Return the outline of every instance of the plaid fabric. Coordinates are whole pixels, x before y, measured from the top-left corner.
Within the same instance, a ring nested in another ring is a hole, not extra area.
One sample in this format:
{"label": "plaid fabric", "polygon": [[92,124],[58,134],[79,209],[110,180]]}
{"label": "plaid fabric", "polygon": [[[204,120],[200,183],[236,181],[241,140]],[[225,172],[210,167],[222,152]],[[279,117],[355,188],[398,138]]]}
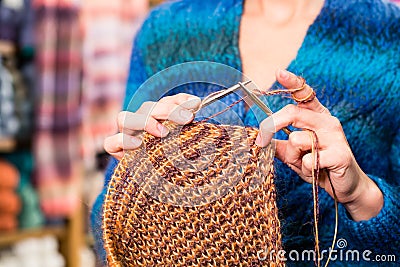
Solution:
{"label": "plaid fabric", "polygon": [[83,69],[84,73],[83,82],[83,144],[82,148],[87,168],[92,169],[95,165],[96,153],[103,151],[103,142],[104,138],[118,131],[115,121],[118,113],[121,109],[121,105],[125,91],[126,81],[128,72],[132,42],[133,37],[140,25],[142,20],[147,13],[148,7],[148,0],[86,0],[82,2],[81,20],[83,32]]}
{"label": "plaid fabric", "polygon": [[36,132],[34,146],[34,153],[36,161],[36,177],[42,209],[48,218],[61,217],[69,215],[79,203],[80,196],[79,179],[81,175],[80,161],[81,163],[79,134],[81,125],[81,110],[80,106],[81,92],[81,65],[80,52],[81,46],[79,36],[79,10],[74,1],[62,0],[38,0],[33,2],[36,18],[37,53],[38,85],[39,94],[36,112]]}
{"label": "plaid fabric", "polygon": [[11,73],[6,67],[3,62],[4,58],[0,56],[0,138],[7,138],[14,137],[17,133],[20,127],[20,124],[16,115],[15,108],[15,95],[14,91],[13,78]]}

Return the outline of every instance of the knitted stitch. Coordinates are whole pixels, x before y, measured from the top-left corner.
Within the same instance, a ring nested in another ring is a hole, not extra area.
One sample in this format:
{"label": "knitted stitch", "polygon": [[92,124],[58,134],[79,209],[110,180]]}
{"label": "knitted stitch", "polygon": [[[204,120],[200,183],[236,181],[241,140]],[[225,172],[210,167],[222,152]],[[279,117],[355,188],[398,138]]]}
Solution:
{"label": "knitted stitch", "polygon": [[[400,116],[399,94],[400,84],[400,43],[398,35],[400,31],[400,9],[394,5],[376,0],[326,0],[321,12],[309,29],[296,57],[290,64],[287,69],[306,78],[308,83],[314,88],[320,101],[340,120],[355,157],[363,171],[373,179],[384,194],[384,205],[378,216],[367,221],[353,222],[341,204],[340,209],[338,238],[345,238],[348,245],[345,249],[357,249],[361,253],[367,249],[374,252],[368,256],[372,259],[379,254],[394,254],[399,262],[400,236],[400,210],[398,185],[400,181]],[[170,1],[156,8],[145,22],[134,43],[124,108],[133,111],[128,104],[135,92],[145,80],[157,72],[178,63],[199,60],[219,62],[240,70],[242,66],[238,44],[240,20],[243,12],[243,0],[206,1],[202,0]],[[306,183],[284,164],[276,159],[276,181],[278,193],[278,205],[282,224],[283,244],[287,254],[294,249],[300,253],[306,249],[313,249],[311,185]],[[333,200],[324,190],[320,190],[320,233],[321,249],[328,249],[332,239],[335,214]],[[105,190],[116,162],[114,158],[110,163],[106,176],[104,189],[98,198],[92,213],[92,224],[100,253],[102,253],[101,230],[101,210]],[[246,125],[257,126],[265,116],[256,107],[246,113],[242,104],[235,109]],[[293,101],[274,95],[266,100],[274,112]],[[215,88],[205,86],[201,88],[183,87],[169,93],[183,92],[198,95],[205,95]],[[359,262],[348,262],[337,259],[333,266],[361,265]],[[134,97],[136,107],[146,100]],[[234,101],[235,95],[222,99],[227,103]],[[287,138],[280,131],[276,137],[280,139]],[[375,264],[368,262],[368,267]],[[302,265],[295,261],[296,266]],[[273,87],[279,87],[276,82]],[[310,260],[306,265],[311,266]]]}

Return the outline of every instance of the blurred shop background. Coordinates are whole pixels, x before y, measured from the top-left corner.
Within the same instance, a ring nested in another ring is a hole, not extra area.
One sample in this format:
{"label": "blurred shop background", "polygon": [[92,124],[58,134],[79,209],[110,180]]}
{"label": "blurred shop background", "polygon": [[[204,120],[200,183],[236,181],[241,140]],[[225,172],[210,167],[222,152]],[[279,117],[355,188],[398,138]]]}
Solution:
{"label": "blurred shop background", "polygon": [[132,45],[132,39],[152,5],[162,1],[133,0],[0,0],[0,267],[87,267],[98,266],[92,247],[93,239],[90,233],[88,218],[91,206],[103,184],[103,171],[108,159],[102,148],[103,138],[116,132],[115,118],[121,108]]}
{"label": "blurred shop background", "polygon": [[90,233],[88,219],[91,207],[103,184],[103,174],[108,158],[102,147],[104,138],[116,132],[116,116],[122,105],[133,37],[152,6],[162,2],[145,0],[0,0],[0,267],[90,267],[99,266],[93,251],[93,238]]}

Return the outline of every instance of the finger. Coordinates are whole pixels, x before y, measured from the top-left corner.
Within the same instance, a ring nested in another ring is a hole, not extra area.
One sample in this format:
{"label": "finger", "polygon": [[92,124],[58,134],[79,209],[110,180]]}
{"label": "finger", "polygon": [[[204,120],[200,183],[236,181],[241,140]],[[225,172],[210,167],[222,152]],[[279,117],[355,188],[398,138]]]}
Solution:
{"label": "finger", "polygon": [[[280,83],[285,87],[289,89],[300,88],[303,86],[303,80],[299,77],[292,73],[285,70],[276,70],[276,77],[279,83]],[[329,110],[324,106],[320,102],[315,96],[312,100],[306,103],[298,103],[299,106],[308,109],[312,110],[316,112],[330,114]],[[304,89],[293,93],[293,96],[298,99],[305,99],[313,93],[313,89],[307,84],[305,84]]]}
{"label": "finger", "polygon": [[275,157],[277,158],[286,164],[294,171],[304,179],[305,179],[301,171],[301,163],[300,166],[291,164],[287,162],[285,162],[285,158],[287,147],[288,141],[286,140],[282,140],[274,139],[273,142],[274,142],[276,151],[275,152]]}
{"label": "finger", "polygon": [[119,131],[125,134],[130,135],[135,135],[138,131],[142,131],[144,130],[153,135],[159,137],[165,137],[169,132],[167,128],[155,119],[153,117],[143,114],[129,112],[123,111],[118,114],[118,125]]}
{"label": "finger", "polygon": [[[275,145],[275,156],[280,160],[290,166],[296,166],[300,172],[302,168],[307,168],[306,174],[310,175],[311,171],[312,161],[311,155],[312,141],[308,132],[302,131],[293,131],[289,136],[289,140],[281,140],[273,139],[272,141]],[[322,151],[327,148],[328,148],[329,143],[339,144],[340,139],[329,136],[325,134],[320,134],[318,138],[319,144],[319,149]],[[335,155],[339,155],[340,158],[346,158],[343,151],[346,151],[346,148],[336,148],[336,145],[332,153]],[[321,168],[326,168],[328,163],[332,163],[334,161],[324,161],[325,165],[321,165]],[[307,161],[304,167],[302,163],[303,158]],[[328,158],[332,160],[332,157]],[[332,148],[329,149],[332,151]]]}
{"label": "finger", "polygon": [[298,166],[301,170],[301,160],[304,154],[311,149],[311,140],[307,132],[299,131],[295,131],[290,134],[288,140],[281,140],[273,139],[275,146],[276,151],[275,152],[275,156],[284,163]]}
{"label": "finger", "polygon": [[263,147],[270,143],[272,138],[275,133],[285,127],[291,125],[297,128],[302,128],[317,131],[318,129],[325,128],[328,130],[332,128],[336,130],[337,125],[336,121],[331,118],[335,118],[326,114],[319,113],[303,108],[293,105],[288,105],[283,108],[261,122],[259,135],[258,135],[256,140],[256,144]]}
{"label": "finger", "polygon": [[126,134],[120,133],[119,133],[112,136],[108,137],[104,140],[104,148],[106,152],[114,156],[119,159],[123,156],[123,151],[126,150],[134,149],[138,148],[141,144],[142,142],[140,138],[134,136],[130,136]]}
{"label": "finger", "polygon": [[286,149],[288,141],[286,140],[273,139],[272,141],[275,149],[275,157],[284,162],[285,155],[286,153]]}
{"label": "finger", "polygon": [[194,115],[192,111],[188,109],[173,103],[167,102],[146,102],[142,104],[142,105],[136,113],[141,114],[148,115],[152,117],[157,120],[169,120],[175,122],[179,124],[186,124],[190,122],[194,119]]}
{"label": "finger", "polygon": [[293,131],[289,136],[285,155],[284,160],[285,163],[293,165],[300,169],[301,169],[302,165],[302,158],[306,153],[308,151],[311,149],[312,143],[310,136],[308,132],[300,131]]}
{"label": "finger", "polygon": [[311,150],[312,142],[308,133],[303,131],[293,131],[289,136],[288,140],[273,140],[276,145],[276,157],[293,169],[295,166],[297,171],[301,172],[302,168],[302,160],[304,156],[308,153],[306,152]]}
{"label": "finger", "polygon": [[197,109],[200,105],[202,100],[198,97],[193,95],[183,93],[179,93],[179,94],[162,98],[159,102],[163,103],[167,103],[179,105],[184,108],[189,109]]}
{"label": "finger", "polygon": [[[329,149],[319,151],[319,165],[320,169],[328,169],[332,173],[342,176],[346,170],[349,163],[353,159],[352,154],[349,147],[345,146],[336,146]],[[302,170],[305,172],[303,173],[310,175],[312,169],[314,165],[313,157],[311,153],[309,153],[303,156]]]}

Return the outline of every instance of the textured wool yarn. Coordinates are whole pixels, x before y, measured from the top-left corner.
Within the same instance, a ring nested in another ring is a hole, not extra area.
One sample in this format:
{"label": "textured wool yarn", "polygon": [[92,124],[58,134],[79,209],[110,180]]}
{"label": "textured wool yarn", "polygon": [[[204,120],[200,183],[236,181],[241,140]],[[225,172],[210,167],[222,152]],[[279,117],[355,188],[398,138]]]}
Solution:
{"label": "textured wool yarn", "polygon": [[278,258],[260,257],[259,251],[281,250],[281,238],[273,171],[273,147],[260,148],[254,144],[258,130],[250,127],[219,125],[208,123],[194,123],[181,127],[169,122],[163,124],[170,129],[170,134],[165,138],[158,138],[146,133],[143,137],[143,143],[140,149],[128,151],[117,167],[108,188],[103,211],[103,238],[109,266],[280,266],[285,266]]}
{"label": "textured wool yarn", "polygon": [[8,162],[1,159],[0,160],[0,171],[1,169],[0,176],[0,188],[15,189],[17,188],[20,181],[20,174],[18,170],[13,164]]}

